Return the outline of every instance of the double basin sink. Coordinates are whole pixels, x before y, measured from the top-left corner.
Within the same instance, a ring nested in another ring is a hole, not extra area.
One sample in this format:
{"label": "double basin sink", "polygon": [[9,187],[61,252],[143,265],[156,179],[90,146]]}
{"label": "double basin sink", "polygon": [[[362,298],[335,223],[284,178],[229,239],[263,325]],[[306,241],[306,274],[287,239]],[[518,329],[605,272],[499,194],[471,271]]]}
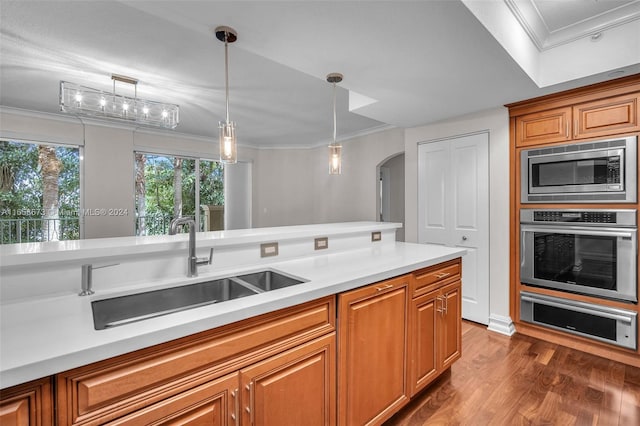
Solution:
{"label": "double basin sink", "polygon": [[223,302],[303,283],[307,281],[288,276],[272,270],[265,270],[236,276],[228,277],[187,285],[157,290],[100,300],[92,302],[92,306],[95,330],[101,330],[131,323],[155,317],[211,304]]}

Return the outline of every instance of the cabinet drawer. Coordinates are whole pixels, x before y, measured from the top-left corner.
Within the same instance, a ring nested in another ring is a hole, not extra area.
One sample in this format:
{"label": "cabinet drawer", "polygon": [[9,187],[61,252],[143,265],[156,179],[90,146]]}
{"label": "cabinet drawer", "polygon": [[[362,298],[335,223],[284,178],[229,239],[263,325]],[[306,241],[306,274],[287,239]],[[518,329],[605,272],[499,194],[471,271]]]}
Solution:
{"label": "cabinet drawer", "polygon": [[456,259],[427,268],[419,270],[413,273],[412,288],[412,298],[428,292],[432,291],[445,283],[449,282],[453,279],[458,280],[461,278],[461,258]]}
{"label": "cabinet drawer", "polygon": [[59,424],[96,424],[117,418],[151,404],[170,397],[211,379],[212,375],[220,376],[335,330],[335,298],[331,296],[298,306],[259,316],[212,330],[65,372],[57,375]]}
{"label": "cabinet drawer", "polygon": [[579,104],[573,107],[574,125],[574,138],[585,138],[599,136],[607,136],[615,134],[640,130],[638,104],[640,96],[632,94],[614,97],[587,103]]}
{"label": "cabinet drawer", "polygon": [[113,421],[105,424],[109,426],[136,426],[177,424],[182,425],[220,425],[231,424],[238,415],[239,406],[236,402],[238,396],[238,376],[236,372],[219,379],[213,380],[160,402]]}

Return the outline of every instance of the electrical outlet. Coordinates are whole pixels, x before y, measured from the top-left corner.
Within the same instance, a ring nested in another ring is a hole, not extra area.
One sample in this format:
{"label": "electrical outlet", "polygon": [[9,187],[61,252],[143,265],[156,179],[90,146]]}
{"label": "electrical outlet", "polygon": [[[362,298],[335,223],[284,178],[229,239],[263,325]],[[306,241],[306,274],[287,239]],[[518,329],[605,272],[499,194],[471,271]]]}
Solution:
{"label": "electrical outlet", "polygon": [[271,243],[264,243],[260,245],[260,256],[263,257],[268,257],[277,256],[278,254],[278,242],[273,242]]}
{"label": "electrical outlet", "polygon": [[317,250],[327,249],[328,247],[328,237],[323,237],[319,238],[315,238],[314,243],[314,249]]}
{"label": "electrical outlet", "polygon": [[381,233],[380,231],[376,231],[371,233],[371,240],[372,242],[381,241]]}

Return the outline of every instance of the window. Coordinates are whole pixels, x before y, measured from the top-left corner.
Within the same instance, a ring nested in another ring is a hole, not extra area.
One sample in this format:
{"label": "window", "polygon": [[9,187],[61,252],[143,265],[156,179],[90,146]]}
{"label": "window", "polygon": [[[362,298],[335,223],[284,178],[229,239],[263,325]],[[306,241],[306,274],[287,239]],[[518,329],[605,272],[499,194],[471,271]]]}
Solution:
{"label": "window", "polygon": [[224,200],[223,187],[223,169],[220,163],[202,159],[157,154],[135,153],[135,187],[136,209],[136,235],[152,235],[167,234],[171,220],[181,216],[190,216],[195,218],[200,230],[211,230],[222,229],[220,218],[223,213]]}
{"label": "window", "polygon": [[80,170],[81,148],[74,146],[66,146],[5,140],[0,140],[0,243],[38,242],[79,239],[81,234],[79,217],[80,213]]}

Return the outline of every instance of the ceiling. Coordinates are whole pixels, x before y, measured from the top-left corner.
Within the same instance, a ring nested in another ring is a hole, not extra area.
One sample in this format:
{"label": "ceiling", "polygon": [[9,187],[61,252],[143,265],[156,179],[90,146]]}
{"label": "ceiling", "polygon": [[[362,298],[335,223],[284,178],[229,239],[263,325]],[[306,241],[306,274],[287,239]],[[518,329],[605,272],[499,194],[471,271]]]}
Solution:
{"label": "ceiling", "polygon": [[[374,1],[159,1],[0,1],[0,106],[59,114],[58,100],[60,79],[111,92],[111,73],[138,78],[138,96],[146,99],[180,104],[180,124],[174,132],[215,138],[219,121],[225,117],[224,44],[216,39],[212,29],[222,24],[237,29],[239,40],[229,46],[230,118],[237,123],[239,144],[256,147],[308,147],[328,143],[333,131],[331,85],[325,81],[327,73],[338,72],[345,74],[337,92],[338,139],[342,139],[390,127],[414,127],[561,90],[609,79],[615,74],[598,71],[540,89],[521,66],[467,5],[472,0]],[[494,0],[492,6],[509,7],[533,42],[537,36],[541,51],[556,43],[564,44],[591,35],[594,28],[603,30],[638,18],[638,0]],[[626,74],[640,72],[640,66],[634,58],[616,70]]]}

